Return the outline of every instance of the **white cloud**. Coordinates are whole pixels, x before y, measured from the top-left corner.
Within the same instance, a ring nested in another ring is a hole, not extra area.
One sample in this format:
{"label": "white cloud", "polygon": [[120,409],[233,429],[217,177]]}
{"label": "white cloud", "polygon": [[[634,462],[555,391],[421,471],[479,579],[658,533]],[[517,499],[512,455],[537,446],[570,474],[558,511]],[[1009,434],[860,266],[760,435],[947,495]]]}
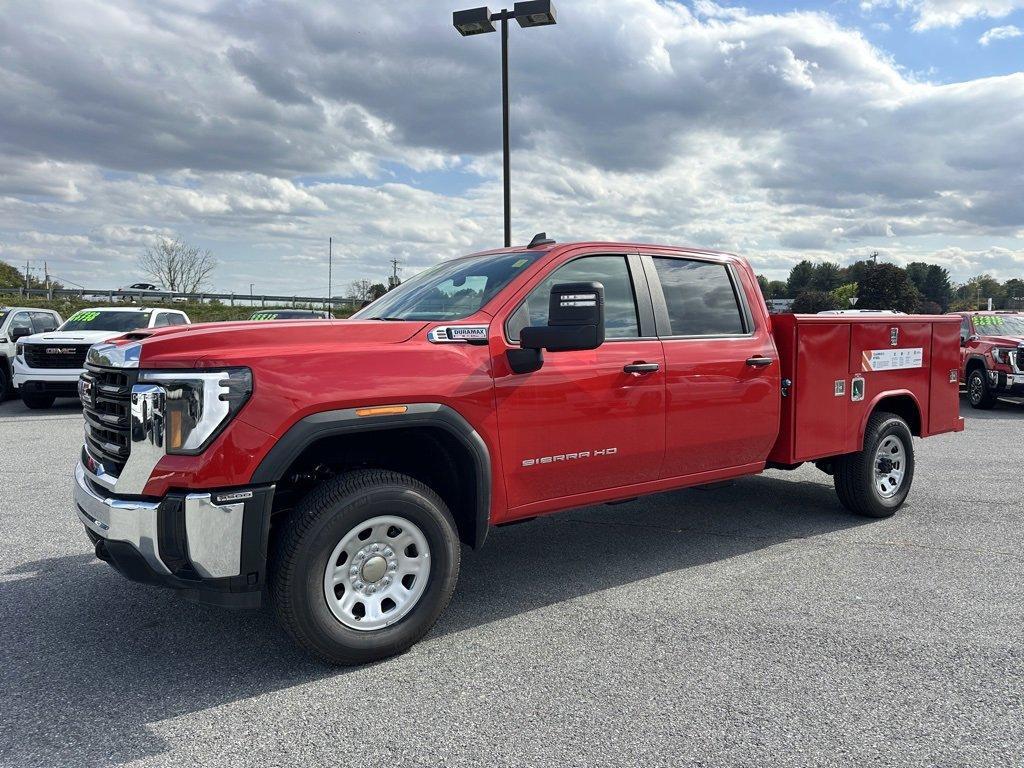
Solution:
{"label": "white cloud", "polygon": [[[21,1],[8,5],[0,25],[0,115],[0,259],[47,259],[71,281],[110,284],[132,282],[136,256],[154,236],[179,232],[219,255],[218,287],[321,294],[326,288],[326,241],[335,236],[335,282],[385,275],[394,255],[412,272],[438,259],[494,245],[500,238],[499,109],[494,35],[459,39],[446,12],[413,0],[390,2],[368,19],[335,6],[305,3],[89,2]],[[911,79],[860,34],[819,13],[765,14],[704,2],[695,8],[646,0],[564,1],[556,27],[512,31],[514,234],[520,242],[542,229],[557,237],[680,242],[738,250],[775,277],[803,257],[853,258],[874,247],[907,261],[950,247],[971,255],[1001,249],[1000,269],[1024,273],[1024,196],[1013,180],[1023,178],[1024,73],[939,86]],[[27,233],[79,238],[47,242]],[[958,256],[957,270],[971,269],[972,260]]]}
{"label": "white cloud", "polygon": [[871,10],[877,7],[894,7],[912,12],[915,17],[914,28],[919,31],[942,27],[956,27],[965,21],[977,18],[1002,18],[1019,9],[1024,8],[1024,0],[861,0],[861,9]]}
{"label": "white cloud", "polygon": [[978,42],[983,46],[987,46],[993,41],[1014,38],[1024,35],[1021,29],[1013,25],[1008,25],[991,28],[981,35]]}

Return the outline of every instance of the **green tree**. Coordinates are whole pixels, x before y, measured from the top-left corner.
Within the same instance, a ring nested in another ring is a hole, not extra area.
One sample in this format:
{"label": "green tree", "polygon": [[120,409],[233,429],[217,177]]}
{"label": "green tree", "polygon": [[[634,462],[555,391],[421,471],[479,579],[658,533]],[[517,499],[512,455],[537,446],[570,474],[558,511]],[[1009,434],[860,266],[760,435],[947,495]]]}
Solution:
{"label": "green tree", "polygon": [[839,309],[839,304],[831,294],[826,292],[812,289],[802,292],[795,297],[791,311],[795,313],[812,314],[823,311]]}
{"label": "green tree", "polygon": [[1008,309],[1020,309],[1024,308],[1024,280],[1016,278],[1005,281],[1003,287],[1005,298],[1005,307]]}
{"label": "green tree", "polygon": [[830,294],[837,304],[837,308],[846,309],[855,307],[850,302],[850,298],[857,298],[858,294],[858,287],[857,283],[846,283],[832,290]]}
{"label": "green tree", "polygon": [[989,298],[993,299],[993,307],[1000,307],[1005,297],[1005,291],[1000,282],[988,274],[982,274],[973,277],[956,289],[955,295],[958,306],[971,309],[985,309]]}
{"label": "green tree", "polygon": [[388,292],[388,288],[382,283],[377,283],[370,286],[369,293],[369,297],[371,301],[379,298]]}
{"label": "green tree", "polygon": [[932,264],[927,266],[927,272],[922,285],[919,289],[925,299],[938,305],[943,312],[948,309],[952,294],[952,287],[948,271],[939,265]]}
{"label": "green tree", "polygon": [[779,299],[784,298],[788,298],[789,295],[787,281],[774,280],[769,282],[768,287],[768,294],[765,298]]}
{"label": "green tree", "polygon": [[813,263],[807,260],[803,260],[792,268],[787,281],[787,286],[790,296],[795,296],[812,288],[814,283],[815,269]]}
{"label": "green tree", "polygon": [[844,283],[844,279],[842,271],[839,265],[832,262],[825,261],[815,265],[812,281],[812,285],[815,290],[826,292],[832,291]]}
{"label": "green tree", "polygon": [[863,278],[858,284],[858,309],[898,310],[905,312],[916,312],[921,299],[921,295],[910,280],[906,271],[893,264],[885,263],[868,264]]}

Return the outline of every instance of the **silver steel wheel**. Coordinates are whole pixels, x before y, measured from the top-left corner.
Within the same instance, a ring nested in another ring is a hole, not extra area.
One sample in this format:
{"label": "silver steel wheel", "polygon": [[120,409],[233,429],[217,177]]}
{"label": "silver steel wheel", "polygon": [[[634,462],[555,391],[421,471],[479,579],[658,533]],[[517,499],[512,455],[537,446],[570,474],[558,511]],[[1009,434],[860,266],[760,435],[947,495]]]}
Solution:
{"label": "silver steel wheel", "polygon": [[426,589],[430,567],[430,553],[426,538],[418,526],[404,518],[396,516],[377,516],[352,528],[339,542],[327,562],[324,577],[324,591],[327,604],[334,615],[343,625],[356,630],[369,631],[386,627],[400,620],[414,608]]}
{"label": "silver steel wheel", "polygon": [[905,475],[906,467],[906,449],[902,440],[894,435],[888,435],[881,442],[876,452],[874,467],[875,486],[881,498],[891,498],[899,492]]}

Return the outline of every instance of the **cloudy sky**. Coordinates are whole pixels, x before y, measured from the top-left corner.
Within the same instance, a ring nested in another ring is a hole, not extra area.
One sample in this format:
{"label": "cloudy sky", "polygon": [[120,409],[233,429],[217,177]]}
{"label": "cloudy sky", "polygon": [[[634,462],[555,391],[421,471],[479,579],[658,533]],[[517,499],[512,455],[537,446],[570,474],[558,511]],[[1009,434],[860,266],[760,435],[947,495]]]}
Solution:
{"label": "cloudy sky", "polygon": [[[494,34],[461,39],[451,26],[452,2],[333,0],[5,0],[0,31],[0,259],[41,268],[85,287],[119,286],[140,279],[135,258],[158,235],[177,233],[220,258],[214,288],[323,295],[327,286],[327,238],[335,236],[335,286],[359,278],[383,279],[396,256],[406,276],[441,258],[501,244],[499,39]],[[827,0],[732,2],[653,0],[557,0],[558,26],[510,31],[513,126],[513,241],[525,242],[539,229],[558,239],[629,239],[716,247],[744,253],[769,277],[783,277],[802,258],[849,261],[875,250],[899,263],[922,258],[941,262],[960,280],[983,271],[1005,278],[1024,274],[1024,0]]]}

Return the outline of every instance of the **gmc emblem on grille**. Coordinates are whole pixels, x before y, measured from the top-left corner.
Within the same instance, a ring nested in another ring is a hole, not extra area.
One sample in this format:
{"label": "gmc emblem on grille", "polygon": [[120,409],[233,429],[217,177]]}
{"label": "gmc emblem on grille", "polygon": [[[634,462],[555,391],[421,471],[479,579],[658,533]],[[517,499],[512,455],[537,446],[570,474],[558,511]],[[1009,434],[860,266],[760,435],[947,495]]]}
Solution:
{"label": "gmc emblem on grille", "polygon": [[55,355],[72,355],[76,353],[76,349],[73,347],[56,347],[52,348],[46,348],[46,354]]}

